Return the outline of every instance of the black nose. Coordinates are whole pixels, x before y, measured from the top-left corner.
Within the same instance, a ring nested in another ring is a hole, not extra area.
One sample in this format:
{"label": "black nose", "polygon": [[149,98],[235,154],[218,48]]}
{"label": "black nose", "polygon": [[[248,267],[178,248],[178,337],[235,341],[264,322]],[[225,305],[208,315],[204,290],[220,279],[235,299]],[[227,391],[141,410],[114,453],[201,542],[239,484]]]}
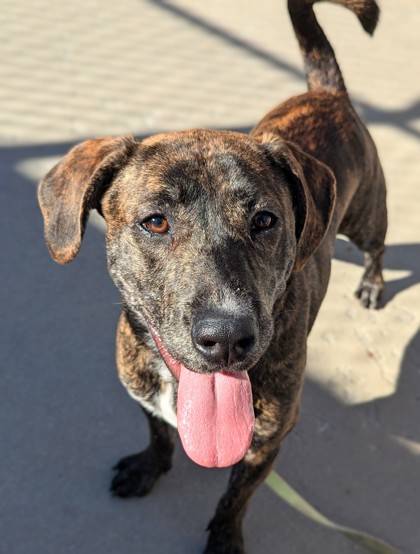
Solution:
{"label": "black nose", "polygon": [[228,366],[234,362],[243,361],[251,351],[255,343],[255,333],[253,321],[250,318],[242,316],[229,316],[214,312],[207,312],[195,321],[192,328],[192,339],[195,347],[209,362],[221,364]]}

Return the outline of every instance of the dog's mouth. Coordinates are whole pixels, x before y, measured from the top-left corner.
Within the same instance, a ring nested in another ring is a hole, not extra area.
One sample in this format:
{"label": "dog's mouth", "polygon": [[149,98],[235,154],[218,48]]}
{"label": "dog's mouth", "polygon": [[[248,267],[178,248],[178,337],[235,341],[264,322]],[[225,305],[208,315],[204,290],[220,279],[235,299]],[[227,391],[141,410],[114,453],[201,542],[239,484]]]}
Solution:
{"label": "dog's mouth", "polygon": [[254,427],[254,416],[251,385],[247,371],[237,372],[221,371],[203,374],[189,369],[169,353],[158,333],[153,326],[149,324],[150,333],[162,358],[170,371],[178,381],[177,411],[178,431],[184,448],[187,454],[194,462],[206,467],[226,467],[234,464],[243,458],[251,443]]}

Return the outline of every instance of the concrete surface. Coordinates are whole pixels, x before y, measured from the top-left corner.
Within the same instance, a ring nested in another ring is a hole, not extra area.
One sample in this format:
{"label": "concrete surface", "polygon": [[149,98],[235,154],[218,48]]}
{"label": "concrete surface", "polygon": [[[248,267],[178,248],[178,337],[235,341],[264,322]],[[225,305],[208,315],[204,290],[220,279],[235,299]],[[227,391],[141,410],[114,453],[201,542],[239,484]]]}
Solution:
{"label": "concrete surface", "polygon": [[[204,528],[226,483],[227,471],[208,471],[194,466],[178,447],[174,468],[146,499],[123,501],[109,497],[110,467],[118,458],[143,447],[148,441],[144,418],[120,386],[114,371],[114,330],[119,309],[119,297],[106,273],[101,225],[90,225],[79,258],[68,267],[59,267],[50,260],[42,239],[42,226],[35,199],[35,182],[70,146],[86,137],[131,132],[139,136],[161,130],[199,126],[248,129],[276,102],[304,89],[300,58],[282,1],[264,0],[253,3],[242,0],[202,2],[183,0],[169,3],[150,0],[48,2],[44,0],[2,0],[2,17],[0,113],[0,304],[3,310],[0,325],[0,554],[170,554],[200,552],[205,540]],[[310,340],[310,353],[301,422],[285,445],[275,467],[318,508],[339,521],[382,536],[409,554],[420,553],[420,332],[420,183],[420,87],[418,66],[420,11],[413,0],[382,0],[383,17],[374,40],[364,35],[352,16],[336,6],[319,6],[320,19],[335,47],[354,102],[369,125],[381,155],[389,185],[390,226],[386,261],[387,307],[375,313],[363,311],[351,296],[361,273],[361,257],[352,246],[339,238],[329,292]],[[328,554],[362,552],[345,540],[309,522],[279,501],[266,487],[261,487],[253,500],[246,521],[245,532],[249,553]]]}

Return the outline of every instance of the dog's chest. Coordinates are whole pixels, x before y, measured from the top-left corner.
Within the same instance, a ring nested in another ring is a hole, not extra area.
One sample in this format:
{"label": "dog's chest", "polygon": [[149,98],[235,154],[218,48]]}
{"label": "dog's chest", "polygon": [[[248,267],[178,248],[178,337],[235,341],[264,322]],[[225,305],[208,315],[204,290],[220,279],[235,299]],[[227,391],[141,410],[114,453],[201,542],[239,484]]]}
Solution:
{"label": "dog's chest", "polygon": [[163,361],[161,362],[158,369],[160,380],[160,390],[156,392],[153,396],[146,398],[140,395],[138,391],[133,389],[126,385],[127,390],[131,397],[137,401],[149,412],[165,421],[176,428],[177,426],[176,403],[176,383]]}

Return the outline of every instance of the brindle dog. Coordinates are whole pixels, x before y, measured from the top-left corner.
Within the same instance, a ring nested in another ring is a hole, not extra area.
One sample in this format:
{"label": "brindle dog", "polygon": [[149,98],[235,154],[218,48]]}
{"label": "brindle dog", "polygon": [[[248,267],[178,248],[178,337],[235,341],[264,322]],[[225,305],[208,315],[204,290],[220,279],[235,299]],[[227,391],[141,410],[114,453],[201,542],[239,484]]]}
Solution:
{"label": "brindle dog", "polygon": [[[334,52],[317,21],[312,6],[316,0],[289,0],[289,11],[305,62],[309,91],[274,108],[248,135],[230,132],[194,130],[156,135],[140,142],[130,138],[109,138],[87,141],[75,147],[48,174],[39,186],[39,200],[45,223],[46,241],[53,258],[60,263],[70,262],[79,250],[89,210],[96,208],[105,220],[109,271],[123,298],[123,309],[117,333],[117,360],[120,378],[130,394],[142,405],[150,423],[150,444],[145,451],[123,459],[116,465],[111,490],[120,497],[147,495],[161,474],[169,470],[175,441],[177,381],[162,360],[168,357],[201,374],[225,369],[250,372],[256,420],[252,444],[244,458],[232,468],[229,485],[210,523],[206,553],[244,553],[241,524],[248,500],[269,471],[283,439],[296,423],[305,367],[307,338],[327,288],[336,233],[345,233],[365,254],[366,268],[356,294],[366,308],[377,308],[383,287],[382,262],[387,221],[384,177],[373,141],[350,102]],[[354,12],[367,32],[374,33],[380,11],[374,0],[334,0]]]}

